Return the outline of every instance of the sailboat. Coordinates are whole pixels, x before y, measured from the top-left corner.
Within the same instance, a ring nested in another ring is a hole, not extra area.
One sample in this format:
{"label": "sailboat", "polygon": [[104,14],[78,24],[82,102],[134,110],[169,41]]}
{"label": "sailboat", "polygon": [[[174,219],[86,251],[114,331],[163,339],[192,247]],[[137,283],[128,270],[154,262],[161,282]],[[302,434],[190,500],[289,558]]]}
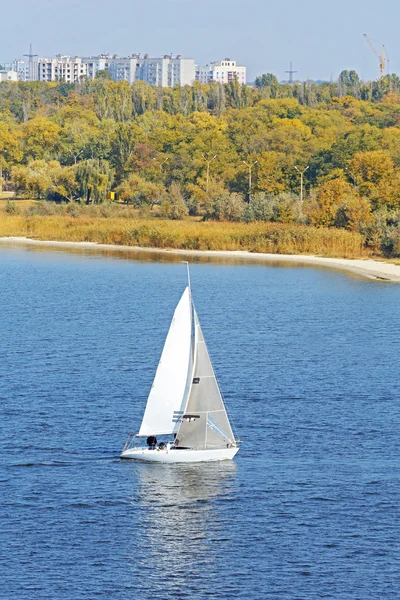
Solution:
{"label": "sailboat", "polygon": [[[239,442],[235,439],[209,355],[191,294],[189,266],[187,262],[188,284],[175,310],[146,406],[139,432],[135,435],[130,434],[121,454],[121,458],[153,462],[180,463],[231,460],[239,450]],[[170,441],[156,441],[160,436],[169,437]],[[145,446],[139,442],[146,437]]]}

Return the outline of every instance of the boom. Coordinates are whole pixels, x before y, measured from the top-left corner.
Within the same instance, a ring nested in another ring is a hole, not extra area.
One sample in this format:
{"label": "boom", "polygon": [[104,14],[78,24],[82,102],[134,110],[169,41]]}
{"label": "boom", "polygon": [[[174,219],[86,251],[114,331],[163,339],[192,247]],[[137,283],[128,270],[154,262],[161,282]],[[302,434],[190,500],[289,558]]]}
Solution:
{"label": "boom", "polygon": [[380,74],[380,78],[384,77],[385,76],[386,64],[388,60],[386,53],[385,47],[383,44],[382,47],[381,54],[379,54],[377,50],[373,44],[371,40],[365,32],[364,34],[363,33],[364,37],[365,37],[367,42],[378,59],[379,61]]}

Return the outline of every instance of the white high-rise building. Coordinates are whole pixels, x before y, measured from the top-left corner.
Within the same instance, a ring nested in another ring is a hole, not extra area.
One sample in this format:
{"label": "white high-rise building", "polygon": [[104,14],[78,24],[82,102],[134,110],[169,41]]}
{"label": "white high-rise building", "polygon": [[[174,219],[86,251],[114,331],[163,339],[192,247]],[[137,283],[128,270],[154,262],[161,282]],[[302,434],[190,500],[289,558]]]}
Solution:
{"label": "white high-rise building", "polygon": [[18,81],[30,81],[37,80],[50,82],[55,81],[64,81],[68,83],[76,83],[83,78],[94,79],[99,71],[107,70],[114,81],[127,81],[130,85],[138,79],[156,87],[168,87],[192,85],[196,77],[195,59],[184,58],[180,55],[166,55],[162,58],[152,58],[148,55],[133,54],[128,57],[119,57],[118,55],[104,54],[98,56],[82,57],[74,57],[58,55],[54,58],[41,58],[34,60],[15,60],[12,67],[18,74]]}
{"label": "white high-rise building", "polygon": [[77,83],[82,78],[87,76],[87,65],[82,62],[82,58],[78,57],[74,57],[57,55],[56,58],[38,58],[38,79],[41,81],[63,81],[69,83]]}
{"label": "white high-rise building", "polygon": [[100,56],[88,57],[82,57],[82,63],[86,65],[87,71],[87,76],[90,80],[96,78],[97,72],[100,71],[108,70],[108,68],[110,57],[109,55],[98,55]]}
{"label": "white high-rise building", "polygon": [[225,84],[236,79],[241,85],[246,84],[246,66],[238,66],[235,61],[231,60],[229,57],[224,60],[211,62],[209,65],[203,66],[196,66],[196,80],[206,84],[212,82],[217,82]]}
{"label": "white high-rise building", "polygon": [[179,55],[166,55],[162,58],[150,58],[148,54],[143,57],[136,55],[136,80],[140,80],[144,81],[150,85],[157,87],[167,87],[171,88],[177,85],[181,86],[192,85],[195,79],[195,64],[194,59],[183,58]]}
{"label": "white high-rise building", "polygon": [[108,69],[112,79],[115,81],[127,81],[130,85],[134,82],[136,78],[137,64],[137,58],[133,55],[130,57],[122,57],[114,56],[109,60]]}
{"label": "white high-rise building", "polygon": [[131,57],[119,57],[118,55],[104,54],[99,56],[89,57],[83,57],[82,62],[87,65],[87,76],[90,80],[96,78],[98,71],[108,71],[111,77],[115,81],[127,81],[130,85],[135,80],[136,68],[136,58],[133,54]]}

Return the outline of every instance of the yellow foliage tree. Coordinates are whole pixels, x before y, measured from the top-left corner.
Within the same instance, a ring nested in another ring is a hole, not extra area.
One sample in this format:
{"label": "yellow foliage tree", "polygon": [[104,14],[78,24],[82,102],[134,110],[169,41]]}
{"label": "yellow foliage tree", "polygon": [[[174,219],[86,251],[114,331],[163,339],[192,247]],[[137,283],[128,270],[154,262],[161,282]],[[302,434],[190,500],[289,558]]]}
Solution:
{"label": "yellow foliage tree", "polygon": [[56,155],[58,146],[60,142],[59,138],[61,130],[59,126],[54,122],[42,116],[38,116],[21,125],[21,133],[22,145],[25,157],[36,159],[51,158]]}
{"label": "yellow foliage tree", "polygon": [[351,162],[351,170],[357,178],[358,183],[364,182],[376,184],[384,177],[388,177],[392,174],[394,166],[393,161],[389,153],[384,150],[374,150],[376,151],[357,152]]}
{"label": "yellow foliage tree", "polygon": [[312,225],[329,227],[334,225],[339,207],[351,202],[356,196],[354,188],[348,183],[342,179],[338,178],[326,182],[318,188],[317,193],[315,198],[308,201],[305,207],[305,211]]}
{"label": "yellow foliage tree", "polygon": [[257,178],[256,189],[274,195],[284,191],[285,185],[283,171],[285,164],[285,155],[279,152],[271,151],[269,152],[263,152],[258,155],[257,172]]}
{"label": "yellow foliage tree", "polygon": [[0,120],[0,152],[2,165],[3,169],[8,169],[15,162],[21,160],[22,154],[19,143],[19,135],[17,130],[6,123]]}
{"label": "yellow foliage tree", "polygon": [[337,227],[341,227],[353,231],[359,231],[362,225],[370,223],[372,219],[371,214],[371,204],[367,199],[363,198],[353,192],[343,199],[342,204],[337,209],[334,224]]}
{"label": "yellow foliage tree", "polygon": [[163,197],[164,189],[162,185],[160,184],[147,181],[136,174],[132,173],[129,178],[122,182],[116,191],[120,200],[129,204],[131,203],[138,207],[146,203],[151,208],[156,204],[160,205]]}

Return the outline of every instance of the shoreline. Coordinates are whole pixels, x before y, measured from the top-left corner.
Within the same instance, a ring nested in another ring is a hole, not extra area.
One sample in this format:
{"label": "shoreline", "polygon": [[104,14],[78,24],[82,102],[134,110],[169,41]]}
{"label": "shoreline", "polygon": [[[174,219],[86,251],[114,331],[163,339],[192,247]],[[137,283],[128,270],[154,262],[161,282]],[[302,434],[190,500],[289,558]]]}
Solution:
{"label": "shoreline", "polygon": [[400,265],[369,259],[350,259],[319,257],[314,255],[293,255],[258,253],[254,253],[247,251],[192,250],[176,249],[151,248],[136,246],[128,246],[87,242],[52,241],[38,240],[25,237],[0,237],[0,245],[29,245],[60,248],[70,248],[94,250],[103,250],[119,252],[130,252],[179,256],[186,257],[193,257],[253,261],[264,263],[292,263],[304,266],[325,267],[352,273],[368,279],[380,281],[400,283]]}

